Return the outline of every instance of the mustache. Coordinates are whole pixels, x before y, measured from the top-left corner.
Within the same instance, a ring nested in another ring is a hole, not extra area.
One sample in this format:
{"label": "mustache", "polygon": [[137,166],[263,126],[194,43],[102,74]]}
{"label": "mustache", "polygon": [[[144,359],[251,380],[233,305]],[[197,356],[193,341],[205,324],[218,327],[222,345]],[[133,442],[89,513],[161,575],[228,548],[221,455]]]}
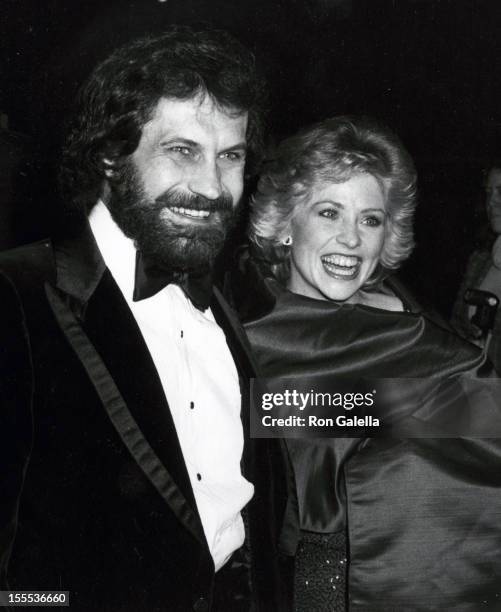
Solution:
{"label": "mustache", "polygon": [[185,193],[178,190],[174,190],[170,189],[159,196],[155,200],[155,204],[158,208],[171,207],[188,208],[196,210],[201,210],[211,212],[231,212],[233,209],[233,197],[227,192],[223,193],[218,197],[214,199],[209,199],[199,194]]}

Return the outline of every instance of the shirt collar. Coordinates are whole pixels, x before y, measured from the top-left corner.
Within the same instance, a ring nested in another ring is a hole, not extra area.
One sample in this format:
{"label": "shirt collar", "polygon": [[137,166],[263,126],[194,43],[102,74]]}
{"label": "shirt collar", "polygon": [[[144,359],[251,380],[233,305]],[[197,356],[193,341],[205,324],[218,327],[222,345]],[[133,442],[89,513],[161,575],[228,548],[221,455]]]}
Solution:
{"label": "shirt collar", "polygon": [[125,296],[129,299],[132,295],[134,287],[134,276],[136,253],[134,242],[124,234],[115,222],[104,202],[100,199],[92,210],[89,216],[89,223],[96,242],[106,265]]}

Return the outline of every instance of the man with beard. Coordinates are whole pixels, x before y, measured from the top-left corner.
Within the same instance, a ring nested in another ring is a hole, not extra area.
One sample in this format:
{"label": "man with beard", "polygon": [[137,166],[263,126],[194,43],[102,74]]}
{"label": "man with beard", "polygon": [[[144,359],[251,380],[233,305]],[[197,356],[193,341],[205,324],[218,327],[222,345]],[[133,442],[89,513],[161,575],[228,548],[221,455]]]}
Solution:
{"label": "man with beard", "polygon": [[174,28],[159,37],[142,39],[116,51],[96,69],[82,90],[63,154],[61,185],[69,213],[63,218],[64,231],[54,239],[4,253],[0,259],[2,403],[0,409],[0,450],[2,489],[0,504],[0,589],[67,592],[73,610],[196,611],[281,610],[274,550],[281,506],[278,452],[268,441],[250,440],[248,428],[249,378],[254,374],[241,329],[218,291],[212,285],[212,271],[242,198],[244,166],[259,150],[262,89],[251,55],[227,34]]}

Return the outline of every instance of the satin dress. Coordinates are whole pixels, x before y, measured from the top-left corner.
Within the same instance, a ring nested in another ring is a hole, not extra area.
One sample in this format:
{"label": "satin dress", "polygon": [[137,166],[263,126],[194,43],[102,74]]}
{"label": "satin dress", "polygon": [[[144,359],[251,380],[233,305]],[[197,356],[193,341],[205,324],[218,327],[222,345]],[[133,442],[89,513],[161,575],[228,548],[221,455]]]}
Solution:
{"label": "satin dress", "polygon": [[[441,610],[464,612],[501,609],[501,439],[454,439],[338,438],[334,439],[287,440],[291,471],[291,493],[281,541],[282,551],[296,557],[294,609],[303,612],[329,612],[341,610],[373,612]],[[365,306],[312,299],[291,293],[271,279],[264,279],[252,268],[246,282],[247,298],[235,300],[264,377],[295,377],[319,375],[408,378],[447,377],[488,371],[480,351],[426,316],[406,293],[393,287],[405,305],[407,312],[393,312]]]}

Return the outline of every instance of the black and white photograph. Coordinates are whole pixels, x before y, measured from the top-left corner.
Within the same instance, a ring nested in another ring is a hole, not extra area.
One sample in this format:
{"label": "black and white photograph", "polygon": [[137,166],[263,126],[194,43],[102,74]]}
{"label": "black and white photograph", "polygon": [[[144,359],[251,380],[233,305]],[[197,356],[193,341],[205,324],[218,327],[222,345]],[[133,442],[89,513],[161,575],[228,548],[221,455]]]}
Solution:
{"label": "black and white photograph", "polygon": [[0,22],[0,538],[0,608],[67,608],[78,612],[501,612],[501,17],[501,2],[492,0],[4,0]]}

